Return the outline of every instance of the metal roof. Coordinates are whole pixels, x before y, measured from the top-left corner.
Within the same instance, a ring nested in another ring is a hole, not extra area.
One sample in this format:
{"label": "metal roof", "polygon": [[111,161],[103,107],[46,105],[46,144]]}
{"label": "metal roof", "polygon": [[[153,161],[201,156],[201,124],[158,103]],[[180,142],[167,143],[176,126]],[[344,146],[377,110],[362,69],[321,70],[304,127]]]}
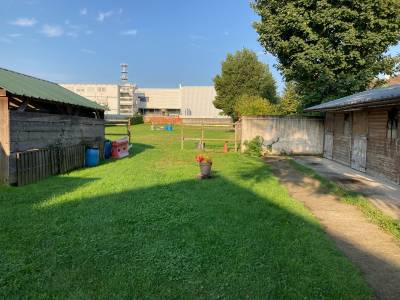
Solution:
{"label": "metal roof", "polygon": [[306,112],[319,111],[340,110],[338,109],[353,108],[367,106],[371,105],[378,106],[382,106],[390,103],[394,100],[400,101],[400,85],[396,85],[384,88],[380,88],[369,90],[349,96],[321,104],[305,109]]}
{"label": "metal roof", "polygon": [[99,110],[104,110],[104,107],[90,100],[68,90],[55,83],[43,80],[37,78],[12,71],[6,69],[0,68],[0,87],[17,96],[23,96],[54,102],[74,105]]}

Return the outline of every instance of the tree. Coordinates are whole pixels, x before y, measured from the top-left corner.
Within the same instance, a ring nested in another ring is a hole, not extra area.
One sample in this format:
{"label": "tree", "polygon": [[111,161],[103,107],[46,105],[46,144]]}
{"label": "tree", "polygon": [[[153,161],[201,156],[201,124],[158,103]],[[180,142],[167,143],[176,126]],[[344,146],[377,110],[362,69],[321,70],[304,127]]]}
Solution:
{"label": "tree", "polygon": [[231,116],[234,119],[238,119],[234,109],[236,101],[241,95],[258,96],[268,99],[273,102],[277,100],[276,91],[276,84],[271,74],[267,65],[259,61],[255,52],[247,49],[244,49],[233,54],[228,54],[227,58],[222,64],[221,74],[216,76],[214,80],[215,87],[217,94],[214,104],[216,108],[223,110],[224,114]]}
{"label": "tree", "polygon": [[395,0],[260,0],[255,0],[252,4],[255,11],[261,16],[261,20],[253,25],[259,35],[259,40],[266,50],[276,56],[279,62],[278,66],[287,81],[297,81],[304,101],[309,104],[313,104],[365,90],[376,76],[382,73],[391,74],[396,60],[385,53],[390,45],[397,45],[400,34],[400,1]]}
{"label": "tree", "polygon": [[261,116],[274,115],[278,114],[277,110],[279,105],[271,103],[267,100],[259,96],[241,95],[243,96],[238,97],[236,101],[234,111],[235,111],[235,115],[240,116]]}
{"label": "tree", "polygon": [[296,83],[292,82],[287,82],[285,88],[283,95],[278,104],[279,106],[278,112],[282,115],[295,115],[299,113],[301,109],[301,100],[299,95],[298,95]]}

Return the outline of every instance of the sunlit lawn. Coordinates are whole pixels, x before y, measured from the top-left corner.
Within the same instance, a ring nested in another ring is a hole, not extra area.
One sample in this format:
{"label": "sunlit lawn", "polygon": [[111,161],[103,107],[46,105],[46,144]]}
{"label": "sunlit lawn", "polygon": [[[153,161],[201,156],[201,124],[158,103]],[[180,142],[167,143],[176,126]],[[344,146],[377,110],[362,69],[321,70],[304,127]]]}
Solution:
{"label": "sunlit lawn", "polygon": [[[201,298],[340,299],[364,299],[370,297],[370,293],[358,272],[334,247],[315,220],[301,204],[292,200],[261,160],[234,153],[222,154],[222,143],[212,143],[215,178],[201,181],[196,178],[198,167],[193,159],[196,153],[194,142],[186,142],[184,151],[180,151],[180,131],[177,127],[173,132],[151,131],[149,125],[140,125],[133,128],[133,151],[130,157],[117,161],[112,161],[95,168],[79,170],[68,175],[55,177],[21,188],[0,188],[0,298],[43,298],[102,299],[125,298]],[[212,130],[209,134],[213,137],[232,137],[232,132]]]}

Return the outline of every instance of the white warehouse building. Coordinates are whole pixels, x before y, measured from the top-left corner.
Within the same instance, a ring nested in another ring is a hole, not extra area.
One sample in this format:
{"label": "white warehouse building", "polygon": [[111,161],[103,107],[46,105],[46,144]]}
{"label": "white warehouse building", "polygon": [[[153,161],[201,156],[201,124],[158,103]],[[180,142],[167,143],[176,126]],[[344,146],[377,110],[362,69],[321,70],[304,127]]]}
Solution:
{"label": "white warehouse building", "polygon": [[83,83],[77,84],[59,84],[63,87],[71,91],[95,102],[105,107],[105,115],[110,117],[115,116],[126,117],[131,116],[138,111],[137,103],[134,92],[136,88],[135,85],[127,83],[125,84],[99,84],[91,83],[87,84]]}
{"label": "white warehouse building", "polygon": [[216,96],[216,92],[214,86],[181,86],[177,88],[137,88],[132,84],[125,84],[121,85],[115,84],[60,84],[64,87],[70,90],[102,105],[106,106],[105,118],[118,118],[131,116],[138,112],[143,115],[168,115],[179,116],[187,118],[228,118],[221,115],[221,110],[216,109],[213,103]]}
{"label": "white warehouse building", "polygon": [[138,98],[138,102],[139,112],[144,115],[178,115],[183,117],[202,118],[220,118],[222,111],[215,108],[213,102],[216,96],[215,90],[213,86],[181,86],[176,89],[145,88],[139,89],[135,92]]}

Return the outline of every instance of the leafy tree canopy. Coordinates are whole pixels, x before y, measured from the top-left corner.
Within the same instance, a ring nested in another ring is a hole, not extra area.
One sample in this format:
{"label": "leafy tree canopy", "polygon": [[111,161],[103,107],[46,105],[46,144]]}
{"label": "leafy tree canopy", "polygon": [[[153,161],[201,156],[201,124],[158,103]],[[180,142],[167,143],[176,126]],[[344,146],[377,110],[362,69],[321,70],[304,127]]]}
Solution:
{"label": "leafy tree canopy", "polygon": [[278,105],[279,106],[278,111],[280,115],[295,115],[300,113],[301,109],[301,99],[297,91],[297,87],[296,83],[292,82],[288,82],[285,87],[284,93],[279,102]]}
{"label": "leafy tree canopy", "polygon": [[394,65],[395,59],[386,54],[389,46],[397,44],[400,36],[400,0],[394,0],[255,0],[252,4],[253,8],[261,17],[260,21],[254,24],[255,28],[259,35],[259,40],[266,50],[276,56],[280,62],[278,66],[287,81],[296,81],[299,85],[299,89],[306,103],[311,104],[355,93],[366,89],[375,77],[381,73],[391,74]]}
{"label": "leafy tree canopy", "polygon": [[250,96],[245,94],[237,98],[235,105],[234,111],[237,116],[261,116],[274,115],[278,114],[278,105],[270,102],[264,98],[260,96],[250,95]]}
{"label": "leafy tree canopy", "polygon": [[228,115],[236,119],[235,104],[238,98],[239,97],[245,94],[251,96],[259,96],[267,99],[273,102],[277,101],[276,88],[276,84],[267,65],[259,61],[255,52],[247,49],[244,49],[233,54],[228,54],[227,58],[222,64],[221,74],[216,76],[214,80],[215,87],[217,94],[214,104],[216,108],[223,110],[224,114]]}

